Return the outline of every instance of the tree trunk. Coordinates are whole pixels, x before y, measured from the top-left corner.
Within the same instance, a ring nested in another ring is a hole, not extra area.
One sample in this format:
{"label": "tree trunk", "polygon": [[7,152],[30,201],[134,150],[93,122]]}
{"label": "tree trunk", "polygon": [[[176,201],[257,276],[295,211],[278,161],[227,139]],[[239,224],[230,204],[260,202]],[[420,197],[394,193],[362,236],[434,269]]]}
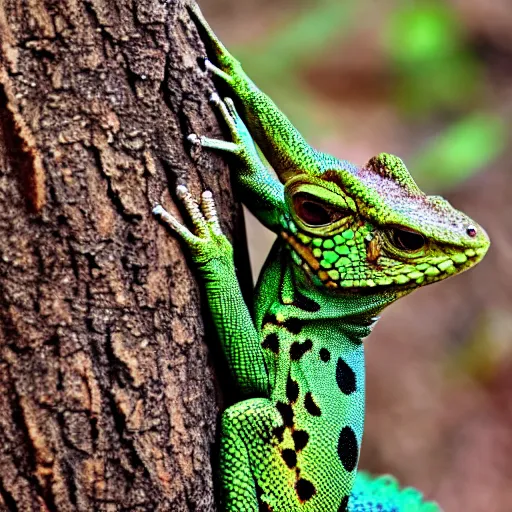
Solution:
{"label": "tree trunk", "polygon": [[[177,214],[173,192],[177,183],[187,183],[196,196],[206,186],[213,189],[228,235],[243,232],[239,210],[233,207],[227,169],[220,157],[189,148],[183,136],[191,132],[223,137],[206,98],[214,87],[195,60],[205,53],[182,0],[0,0],[0,511],[108,511],[120,510],[215,511],[211,460],[219,398],[200,316],[200,293],[178,242],[150,215],[156,201]],[[245,251],[241,261],[248,275]]]}

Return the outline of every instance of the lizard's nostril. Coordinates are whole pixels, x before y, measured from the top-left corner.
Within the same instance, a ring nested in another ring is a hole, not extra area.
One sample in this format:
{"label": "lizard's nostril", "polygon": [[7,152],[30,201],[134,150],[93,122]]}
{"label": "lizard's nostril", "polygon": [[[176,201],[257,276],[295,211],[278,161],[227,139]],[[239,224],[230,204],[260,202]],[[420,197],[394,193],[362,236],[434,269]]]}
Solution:
{"label": "lizard's nostril", "polygon": [[473,225],[469,225],[466,230],[467,234],[471,237],[475,237],[477,234],[477,230]]}

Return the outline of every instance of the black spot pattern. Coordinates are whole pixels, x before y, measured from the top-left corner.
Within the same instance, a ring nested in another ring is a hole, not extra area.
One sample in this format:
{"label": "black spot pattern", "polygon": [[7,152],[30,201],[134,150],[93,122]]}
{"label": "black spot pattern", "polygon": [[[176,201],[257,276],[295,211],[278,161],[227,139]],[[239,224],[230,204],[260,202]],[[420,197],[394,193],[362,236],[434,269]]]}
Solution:
{"label": "black spot pattern", "polygon": [[340,505],[338,509],[338,512],[346,512],[348,511],[348,507],[349,497],[347,494],[342,500]]}
{"label": "black spot pattern", "polygon": [[319,352],[320,358],[323,362],[329,362],[331,357],[330,351],[325,348],[321,348]]}
{"label": "black spot pattern", "polygon": [[287,380],[286,391],[286,395],[288,399],[291,403],[293,403],[297,400],[299,393],[299,386],[297,382],[292,379],[290,375],[289,375]]}
{"label": "black spot pattern", "polygon": [[314,400],[311,392],[307,392],[305,396],[304,403],[305,408],[310,415],[315,416],[319,416],[321,415],[321,411],[317,404],[316,404]]}
{"label": "black spot pattern", "polygon": [[340,357],[338,360],[336,368],[336,381],[341,392],[348,395],[356,391],[356,376],[354,372],[350,366]]}
{"label": "black spot pattern", "polygon": [[305,479],[301,478],[295,483],[295,488],[300,501],[304,502],[312,498],[316,492],[314,485],[309,481]]}
{"label": "black spot pattern", "polygon": [[262,327],[266,325],[266,324],[279,325],[279,323],[277,320],[276,315],[268,313],[266,313],[262,321]]}
{"label": "black spot pattern", "polygon": [[320,306],[317,302],[305,296],[301,293],[295,289],[294,294],[294,300],[292,305],[304,311],[311,312],[317,312],[320,310]]}
{"label": "black spot pattern", "polygon": [[303,342],[293,342],[290,348],[290,356],[291,360],[296,361],[300,360],[300,359],[304,354],[312,349],[313,345],[311,340],[308,339]]}
{"label": "black spot pattern", "polygon": [[294,415],[292,407],[288,404],[279,401],[278,403],[277,401],[276,407],[281,415],[283,419],[284,426],[287,427],[293,427]]}
{"label": "black spot pattern", "polygon": [[309,440],[309,435],[306,431],[302,430],[295,430],[292,434],[292,438],[294,442],[295,448],[297,452],[302,450],[307,444]]}
{"label": "black spot pattern", "polygon": [[340,433],[338,443],[338,455],[342,464],[346,471],[351,472],[356,468],[359,450],[358,444],[354,430],[350,426],[345,426]]}
{"label": "black spot pattern", "polygon": [[296,318],[288,318],[283,324],[283,325],[290,333],[295,334],[299,334],[302,329],[303,325],[303,323],[300,319]]}
{"label": "black spot pattern", "polygon": [[285,427],[283,426],[279,426],[281,427],[275,427],[272,432],[273,435],[279,443],[282,443],[284,438],[283,436],[284,436]]}
{"label": "black spot pattern", "polygon": [[279,352],[279,339],[277,334],[276,333],[272,333],[267,335],[262,343],[262,347],[266,349],[269,349],[276,354],[280,353]]}
{"label": "black spot pattern", "polygon": [[290,469],[296,466],[297,462],[297,456],[295,451],[291,449],[287,448],[282,451],[282,457],[285,462]]}
{"label": "black spot pattern", "polygon": [[280,322],[275,314],[266,313],[264,317],[262,323],[262,328],[268,324],[281,326],[287,329],[290,333],[295,334],[299,334],[302,329],[303,325],[303,321],[297,318],[292,317],[287,319],[283,322]]}

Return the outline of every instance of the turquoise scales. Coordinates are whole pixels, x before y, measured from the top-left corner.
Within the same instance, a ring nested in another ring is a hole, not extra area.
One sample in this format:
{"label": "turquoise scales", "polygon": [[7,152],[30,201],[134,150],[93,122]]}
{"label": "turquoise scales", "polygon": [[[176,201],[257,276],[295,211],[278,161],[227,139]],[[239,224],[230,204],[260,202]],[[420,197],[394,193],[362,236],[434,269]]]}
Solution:
{"label": "turquoise scales", "polygon": [[[440,197],[426,196],[415,184],[400,158],[382,153],[360,168],[312,149],[270,99],[254,85],[212,32],[196,5],[190,10],[212,51],[216,65],[207,60],[205,66],[229,88],[241,107],[247,127],[238,115],[231,99],[211,98],[229,127],[232,143],[191,135],[188,140],[200,146],[231,153],[237,162],[234,178],[239,196],[261,222],[279,235],[260,277],[256,291],[255,310],[252,316],[243,300],[235,274],[231,245],[221,231],[210,191],[204,192],[198,205],[184,187],[178,187],[178,194],[190,215],[194,228],[193,234],[158,205],[154,210],[186,243],[205,283],[208,301],[221,343],[242,400],[225,411],[222,417],[220,467],[222,506],[225,511],[324,512],[430,512],[439,510],[437,505],[423,501],[420,492],[400,488],[389,476],[373,479],[357,471],[364,421],[364,350],[362,340],[369,335],[377,314],[389,303],[423,285],[436,282],[474,266],[485,254],[490,243],[483,229]],[[261,161],[254,139],[273,168],[277,177]]]}

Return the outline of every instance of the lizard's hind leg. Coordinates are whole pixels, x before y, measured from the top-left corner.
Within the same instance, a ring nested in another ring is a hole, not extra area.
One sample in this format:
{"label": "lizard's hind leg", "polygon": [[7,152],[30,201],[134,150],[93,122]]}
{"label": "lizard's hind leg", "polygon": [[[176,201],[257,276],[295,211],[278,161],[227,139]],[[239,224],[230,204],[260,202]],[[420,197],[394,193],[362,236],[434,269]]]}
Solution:
{"label": "lizard's hind leg", "polygon": [[276,441],[272,433],[274,429],[278,429],[282,422],[275,407],[267,398],[255,398],[240,402],[228,408],[222,416],[220,462],[222,511],[231,512],[256,512],[272,510],[278,512],[286,509],[275,509],[275,504],[288,505],[286,512],[294,512],[295,508],[287,495],[293,488],[286,485],[286,476],[287,468],[280,467],[275,456],[277,452]]}

